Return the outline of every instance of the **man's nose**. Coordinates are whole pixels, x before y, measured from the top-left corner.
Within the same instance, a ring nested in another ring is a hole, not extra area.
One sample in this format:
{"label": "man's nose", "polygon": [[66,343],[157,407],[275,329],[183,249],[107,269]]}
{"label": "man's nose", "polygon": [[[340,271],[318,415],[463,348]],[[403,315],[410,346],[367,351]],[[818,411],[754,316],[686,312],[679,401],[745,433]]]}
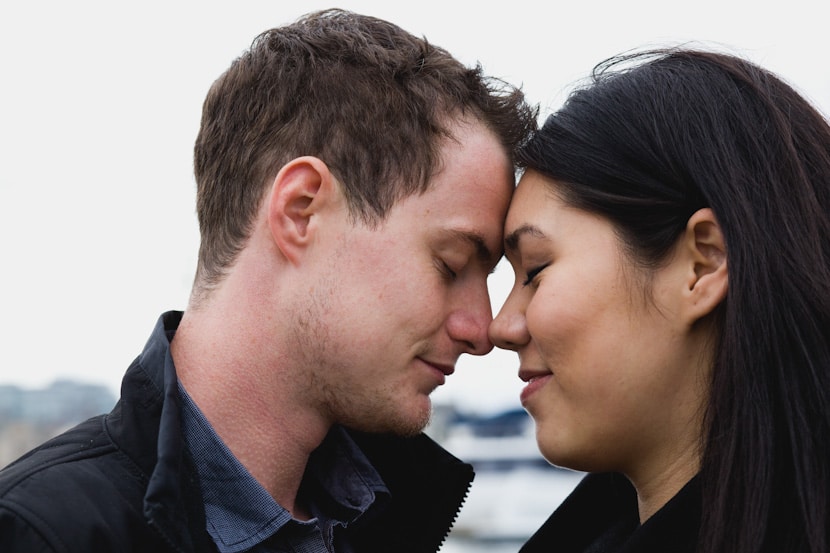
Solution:
{"label": "man's nose", "polygon": [[449,334],[453,340],[463,343],[465,347],[465,352],[474,355],[485,355],[493,349],[493,344],[490,340],[488,330],[492,320],[492,312],[489,295],[485,284],[480,290],[471,291],[471,293],[459,298],[458,304],[449,317],[447,324]]}

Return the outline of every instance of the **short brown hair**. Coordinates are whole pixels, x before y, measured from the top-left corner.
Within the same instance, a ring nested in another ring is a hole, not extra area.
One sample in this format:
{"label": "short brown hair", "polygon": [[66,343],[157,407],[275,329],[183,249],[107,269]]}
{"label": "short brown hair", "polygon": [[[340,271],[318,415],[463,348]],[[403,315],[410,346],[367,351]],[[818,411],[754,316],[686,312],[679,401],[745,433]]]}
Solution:
{"label": "short brown hair", "polygon": [[254,217],[269,182],[287,161],[306,154],[322,158],[342,185],[352,215],[368,223],[379,222],[399,199],[425,190],[439,161],[441,138],[449,136],[448,123],[458,116],[470,115],[487,125],[511,154],[536,126],[537,110],[527,104],[521,91],[499,80],[483,76],[480,66],[467,68],[445,51],[384,20],[340,10],[328,10],[304,16],[292,24],[263,32],[212,86],[203,105],[201,127],[195,144],[194,161],[201,240],[197,286],[210,288],[219,281],[247,240]]}

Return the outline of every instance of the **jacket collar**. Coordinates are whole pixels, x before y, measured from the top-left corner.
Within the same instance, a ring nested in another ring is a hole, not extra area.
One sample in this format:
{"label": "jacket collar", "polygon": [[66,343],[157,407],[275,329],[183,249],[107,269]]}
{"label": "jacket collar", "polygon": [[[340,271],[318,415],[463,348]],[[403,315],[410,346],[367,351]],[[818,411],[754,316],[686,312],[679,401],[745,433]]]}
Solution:
{"label": "jacket collar", "polygon": [[201,497],[192,467],[184,454],[184,444],[181,432],[180,410],[176,374],[170,351],[170,343],[183,313],[172,311],[161,315],[142,352],[128,369],[123,380],[121,400],[106,421],[107,428],[114,442],[139,468],[141,477],[147,480],[143,509],[145,517],[178,551],[191,551],[205,547],[204,516]]}
{"label": "jacket collar", "polygon": [[400,553],[435,552],[446,539],[465,500],[474,477],[473,467],[452,455],[424,434],[408,437],[351,432],[351,436],[372,463],[390,491],[392,500],[388,508],[370,517],[361,518],[355,526],[352,540],[357,551],[371,551],[384,550]]}

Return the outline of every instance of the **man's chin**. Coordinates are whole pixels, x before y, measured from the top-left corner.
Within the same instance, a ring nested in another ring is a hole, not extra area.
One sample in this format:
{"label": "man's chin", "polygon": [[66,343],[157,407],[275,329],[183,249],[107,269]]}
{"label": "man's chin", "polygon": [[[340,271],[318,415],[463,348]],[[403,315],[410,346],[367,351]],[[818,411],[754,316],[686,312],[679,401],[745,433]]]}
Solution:
{"label": "man's chin", "polygon": [[363,432],[374,433],[391,434],[405,437],[418,435],[424,430],[430,421],[431,415],[431,406],[427,397],[425,406],[412,407],[407,410],[400,408],[385,414],[377,413],[368,420],[358,421],[348,426]]}

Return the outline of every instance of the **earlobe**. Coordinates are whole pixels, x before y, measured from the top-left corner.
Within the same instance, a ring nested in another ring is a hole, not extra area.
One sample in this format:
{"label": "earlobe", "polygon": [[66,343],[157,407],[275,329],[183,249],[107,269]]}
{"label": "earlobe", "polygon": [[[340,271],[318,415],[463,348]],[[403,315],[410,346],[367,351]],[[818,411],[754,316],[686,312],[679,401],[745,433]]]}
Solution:
{"label": "earlobe", "polygon": [[728,285],[728,273],[726,247],[722,231],[713,211],[709,208],[703,208],[693,214],[687,224],[684,242],[690,264],[687,297],[687,313],[691,324],[711,313],[726,297]]}
{"label": "earlobe", "polygon": [[293,160],[284,165],[275,178],[273,184],[267,207],[267,221],[270,232],[276,246],[291,263],[297,264],[302,253],[309,244],[315,229],[315,218],[330,201],[335,189],[334,177],[324,162],[317,157],[305,156]]}

